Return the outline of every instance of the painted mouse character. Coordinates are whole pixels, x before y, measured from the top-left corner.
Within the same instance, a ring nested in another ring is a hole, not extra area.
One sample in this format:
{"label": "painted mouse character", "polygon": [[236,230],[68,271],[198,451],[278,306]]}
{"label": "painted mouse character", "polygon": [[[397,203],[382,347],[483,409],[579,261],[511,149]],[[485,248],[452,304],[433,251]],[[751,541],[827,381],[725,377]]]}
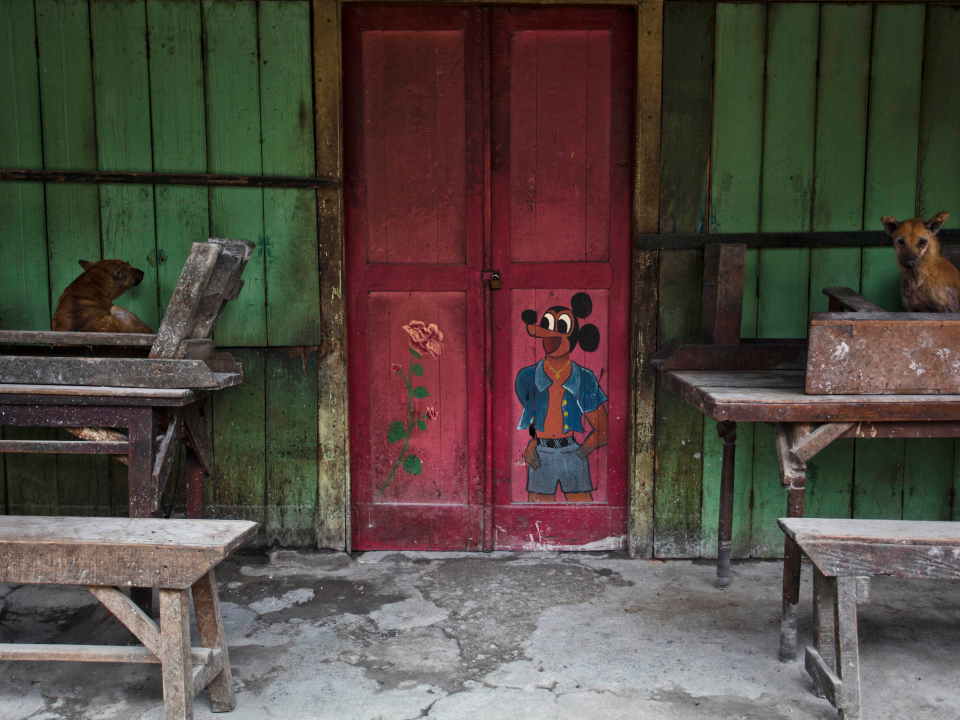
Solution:
{"label": "painted mouse character", "polygon": [[[591,502],[593,490],[588,455],[608,443],[607,399],[594,372],[572,361],[569,354],[579,345],[586,352],[594,352],[600,343],[599,331],[594,324],[579,324],[592,313],[592,301],[588,293],[580,292],[571,297],[571,307],[553,306],[538,320],[535,310],[524,310],[521,317],[530,336],[542,339],[545,359],[519,370],[516,379],[516,392],[523,409],[518,429],[529,430],[531,438],[523,455],[527,465],[527,493],[530,502],[553,502],[558,483],[568,502]],[[581,445],[574,436],[574,432],[583,432],[584,416],[592,429]]]}

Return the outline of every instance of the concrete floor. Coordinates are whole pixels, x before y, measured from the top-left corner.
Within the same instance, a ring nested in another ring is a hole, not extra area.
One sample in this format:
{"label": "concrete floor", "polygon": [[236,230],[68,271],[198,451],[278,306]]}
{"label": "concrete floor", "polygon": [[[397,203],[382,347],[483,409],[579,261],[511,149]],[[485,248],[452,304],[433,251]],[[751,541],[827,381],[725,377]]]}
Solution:
{"label": "concrete floor", "polygon": [[[194,702],[198,718],[329,718],[367,720],[375,718],[568,718],[572,719],[835,718],[836,711],[811,693],[811,683],[798,663],[784,665],[777,661],[780,565],[774,562],[735,562],[732,588],[724,593],[713,588],[714,567],[707,562],[630,560],[617,553],[573,554],[489,554],[368,553],[360,555],[279,551],[267,556],[239,556],[221,565],[219,580],[239,706],[230,716],[211,714],[205,693]],[[873,582],[871,604],[861,607],[860,636],[865,717],[871,719],[960,718],[960,585],[941,581],[910,582],[880,578]],[[160,667],[63,663],[0,663],[0,718],[162,719]],[[131,636],[86,591],[71,588],[0,585],[0,641],[126,644]],[[810,577],[805,568],[801,613],[801,646],[810,642]]]}

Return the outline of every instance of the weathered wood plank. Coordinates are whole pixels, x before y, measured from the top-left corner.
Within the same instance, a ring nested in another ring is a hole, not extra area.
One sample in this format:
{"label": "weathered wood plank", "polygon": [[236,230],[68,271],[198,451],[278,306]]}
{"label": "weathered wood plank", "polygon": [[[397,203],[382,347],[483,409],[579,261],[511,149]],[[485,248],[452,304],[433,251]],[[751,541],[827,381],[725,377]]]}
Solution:
{"label": "weathered wood plank", "polygon": [[221,252],[221,247],[213,243],[194,243],[180,275],[157,333],[157,338],[150,350],[150,358],[178,358],[181,343],[190,335],[202,299],[207,290],[208,283]]}
{"label": "weathered wood plank", "polygon": [[12,356],[0,356],[0,380],[6,384],[33,383],[55,385],[76,385],[99,386],[120,384],[131,387],[152,388],[219,388],[236,383],[240,378],[215,373],[201,360],[134,359],[114,358],[63,358]]}
{"label": "weathered wood plank", "polygon": [[845,432],[853,427],[853,423],[824,423],[809,434],[800,438],[790,447],[789,452],[790,457],[794,462],[805,463],[828,446]]}
{"label": "weathered wood plank", "polygon": [[[716,8],[716,49],[713,98],[713,127],[710,194],[710,233],[753,232],[759,231],[760,173],[762,161],[764,51],[766,43],[766,7],[762,5],[718,4]],[[754,444],[754,427],[743,423],[737,427],[737,439],[732,554],[735,559],[749,553],[751,524],[750,498],[752,483]],[[703,518],[718,516],[718,494],[706,494],[714,488],[719,489],[722,449],[712,421],[704,425]],[[749,338],[757,336],[757,250],[748,250],[746,257],[741,337]],[[713,532],[704,525],[704,533]]]}
{"label": "weathered wood plank", "polygon": [[[348,550],[350,508],[347,477],[349,464],[347,392],[345,346],[345,294],[343,284],[343,246],[341,235],[342,194],[340,190],[323,190],[318,192],[318,236],[320,271],[320,303],[322,340],[318,354],[318,426],[323,429],[319,439],[318,546],[325,548]],[[334,0],[312,0],[313,36],[315,131],[317,174],[340,177],[341,165],[340,102],[340,4]]]}
{"label": "weathered wood plank", "polygon": [[[146,4],[150,51],[150,87],[154,169],[159,173],[206,173],[207,156],[201,37],[201,14],[199,0],[152,0]],[[162,185],[155,187],[159,298],[161,311],[167,308],[193,243],[204,240],[209,236],[208,188],[196,186]]]}
{"label": "weathered wood plank", "polygon": [[96,347],[100,346],[141,347],[151,347],[157,337],[153,334],[137,333],[96,333],[2,330],[0,334],[0,345],[32,344],[37,345],[63,345]]}
{"label": "weathered wood plank", "polygon": [[[82,662],[160,664],[160,659],[144,646],[127,646],[51,644],[3,643],[0,646],[0,661],[59,661]],[[205,648],[192,648],[191,657],[193,662],[201,664],[210,659],[213,652]]]}
{"label": "weathered wood plank", "polygon": [[744,298],[744,277],[746,265],[746,248],[742,245],[710,245],[705,246],[703,268],[703,302],[701,326],[701,338],[705,343],[735,344],[740,342],[741,323]]}
{"label": "weathered wood plank", "polygon": [[[97,168],[96,140],[88,0],[36,0],[36,13],[42,102],[44,166],[48,168],[71,171],[91,171]],[[47,218],[51,308],[55,310],[60,294],[82,272],[76,263],[80,259],[95,261],[101,259],[100,225],[98,188],[90,186],[52,184],[45,187]]]}
{"label": "weathered wood plank", "polygon": [[[714,6],[709,3],[665,4],[664,11],[660,232],[702,232],[706,211],[707,164],[710,141]],[[655,554],[660,557],[699,556],[701,543],[702,459],[703,422],[700,414],[664,388],[658,387],[657,457],[654,534]],[[660,346],[675,338],[696,337],[700,331],[702,262],[700,251],[661,251],[659,265],[659,308],[658,333]]]}
{"label": "weathered wood plank", "polygon": [[315,542],[315,521],[317,497],[317,473],[318,429],[315,409],[317,405],[317,348],[277,348],[267,352],[265,373],[266,481],[266,534],[268,542],[284,545],[312,546]]}
{"label": "weathered wood plank", "polygon": [[212,712],[225,712],[232,711],[236,704],[227,645],[223,625],[215,572],[212,568],[208,573],[195,584],[192,589],[198,632],[201,644],[219,654],[219,661],[215,673],[208,674],[202,681],[205,688],[209,684],[209,695]]}
{"label": "weathered wood plank", "polygon": [[[278,3],[259,4],[260,91],[263,144],[263,172],[269,175],[311,175],[316,171],[312,86],[310,3],[306,0]],[[314,190],[270,189],[264,191],[264,234],[266,249],[267,327],[268,344],[274,346],[318,345],[320,341],[320,299],[317,240],[317,196]]]}
{"label": "weathered wood plank", "polygon": [[779,369],[802,369],[806,368],[807,344],[806,339],[748,339],[736,345],[705,344],[698,341],[678,340],[668,341],[650,361],[660,370],[756,370]]}
{"label": "weathered wood plank", "polygon": [[161,587],[159,591],[160,611],[160,618],[164,631],[161,637],[160,650],[162,669],[165,720],[193,720],[193,708],[194,682],[190,652],[190,629],[189,592],[185,590],[174,590]]}
{"label": "weathered wood plank", "polygon": [[[94,74],[98,167],[104,170],[153,171],[145,5],[128,1],[92,0],[90,11]],[[151,328],[157,328],[162,313],[158,305],[156,228],[153,187],[148,185],[105,185],[100,188],[100,209],[103,256],[127,261],[145,273],[143,281],[125,294],[119,304],[133,312]]]}
{"label": "weathered wood plank", "polygon": [[127,442],[119,442],[109,441],[101,442],[79,441],[44,440],[1,440],[0,445],[0,452],[7,453],[57,453],[80,454],[109,454],[126,453],[129,446]]}
{"label": "weathered wood plank", "polygon": [[[45,203],[42,183],[0,183],[0,246],[3,250],[3,261],[0,265],[0,320],[5,328],[48,329],[51,315],[48,284]],[[0,7],[0,57],[4,58],[0,68],[0,166],[40,169],[43,163],[40,102],[34,9],[33,2],[5,2]]]}
{"label": "weathered wood plank", "polygon": [[213,442],[215,471],[213,483],[209,483],[211,494],[206,503],[206,512],[212,517],[234,517],[255,520],[264,526],[266,494],[265,485],[265,444],[264,351],[257,349],[230,349],[243,366],[244,382],[238,386],[212,395]]}
{"label": "weathered wood plank", "polygon": [[[202,7],[207,115],[208,167],[211,173],[262,173],[262,163],[256,3],[245,0],[230,2],[204,0]],[[230,238],[248,238],[256,242],[257,248],[244,275],[244,290],[237,302],[230,303],[217,327],[215,337],[219,345],[262,346],[267,344],[265,279],[263,239],[263,190],[251,188],[210,188],[210,231],[214,236]]]}
{"label": "weathered wood plank", "polygon": [[[814,683],[818,696],[825,698],[836,707],[837,696],[842,690],[842,683],[817,650],[812,647],[807,647],[805,653],[805,668]],[[832,606],[832,598],[828,599]]]}
{"label": "weathered wood plank", "polygon": [[126,595],[121,592],[115,587],[91,586],[86,588],[118,619],[138,638],[149,651],[158,657],[160,656],[160,628],[154,620],[150,617]]}
{"label": "weathered wood plank", "polygon": [[[845,310],[855,312],[884,312],[883,308],[867,300],[857,293],[848,287],[824,287],[821,294],[830,300],[829,312],[839,312]],[[835,305],[839,307],[832,307]]]}

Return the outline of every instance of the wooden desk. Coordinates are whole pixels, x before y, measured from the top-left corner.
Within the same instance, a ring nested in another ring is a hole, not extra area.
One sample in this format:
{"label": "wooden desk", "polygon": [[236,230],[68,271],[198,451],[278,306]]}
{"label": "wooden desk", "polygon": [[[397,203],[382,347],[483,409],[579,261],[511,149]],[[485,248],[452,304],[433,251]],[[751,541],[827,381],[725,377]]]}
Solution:
{"label": "wooden desk", "polygon": [[[235,703],[228,653],[224,635],[214,568],[256,533],[257,522],[225,521],[5,516],[0,517],[0,583],[83,585],[141,641],[143,646],[80,645],[8,643],[0,644],[0,660],[50,660],[127,663],[161,663],[162,669],[165,720],[193,718],[193,697],[208,686],[213,713],[233,710]],[[134,586],[160,588],[160,625],[155,622],[117,588]],[[191,647],[189,602],[192,590],[200,647]]]}
{"label": "wooden desk", "polygon": [[[719,435],[723,438],[717,582],[718,588],[729,585],[730,546],[732,527],[736,426],[737,422],[766,422],[774,426],[781,483],[787,490],[787,518],[803,517],[806,462],[837,438],[917,438],[960,437],[960,395],[807,395],[804,391],[804,370],[773,370],[705,371],[664,370],[660,374],[660,380],[666,388],[716,422]],[[800,551],[789,534],[785,541],[780,658],[784,662],[796,659],[797,637],[797,609],[800,580]]]}
{"label": "wooden desk", "polygon": [[[212,446],[201,414],[208,394],[199,390],[53,385],[0,384],[0,425],[96,429],[108,429],[96,440],[56,441],[0,440],[0,452],[21,452],[109,454],[128,465],[129,517],[151,517],[157,512],[173,459],[182,441],[186,447],[187,515],[191,518],[201,517],[204,475],[212,474]],[[116,432],[117,428],[127,430],[126,436]],[[159,427],[167,428],[158,438]]]}

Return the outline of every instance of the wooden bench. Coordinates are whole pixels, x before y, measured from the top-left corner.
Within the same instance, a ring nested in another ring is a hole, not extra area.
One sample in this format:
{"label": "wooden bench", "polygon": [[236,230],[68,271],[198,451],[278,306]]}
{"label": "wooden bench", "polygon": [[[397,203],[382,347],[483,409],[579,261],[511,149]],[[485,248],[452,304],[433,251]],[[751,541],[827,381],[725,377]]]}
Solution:
{"label": "wooden bench", "polygon": [[805,667],[813,680],[817,694],[827,698],[839,711],[839,716],[845,720],[858,720],[861,716],[859,657],[857,626],[857,603],[869,600],[869,577],[879,575],[907,578],[960,579],[960,524],[951,522],[813,519],[784,518],[779,520],[780,528],[812,562],[814,569],[813,598],[815,645],[806,648]]}
{"label": "wooden bench", "polygon": [[[0,643],[0,660],[47,660],[162,664],[164,720],[193,718],[193,697],[207,687],[213,712],[232,711],[235,701],[214,568],[257,532],[257,522],[230,521],[0,516],[0,583],[83,585],[142,642],[142,646],[40,644]],[[159,625],[117,588],[124,587],[159,587],[160,617]],[[192,590],[200,647],[191,647],[189,603]]]}

